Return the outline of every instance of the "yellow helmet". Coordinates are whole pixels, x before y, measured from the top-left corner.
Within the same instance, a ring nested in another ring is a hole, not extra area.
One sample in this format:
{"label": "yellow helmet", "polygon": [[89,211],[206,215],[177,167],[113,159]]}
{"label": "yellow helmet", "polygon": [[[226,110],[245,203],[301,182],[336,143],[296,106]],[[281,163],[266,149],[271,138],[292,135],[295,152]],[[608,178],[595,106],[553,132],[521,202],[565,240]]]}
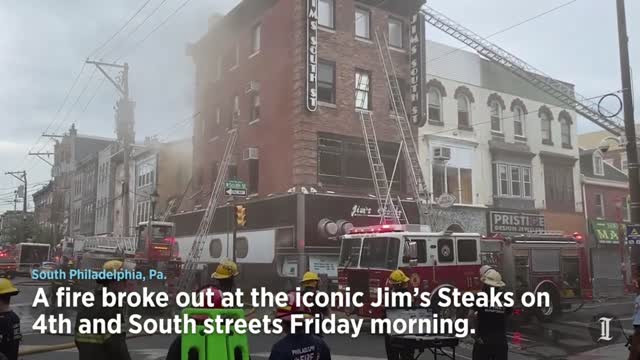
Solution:
{"label": "yellow helmet", "polygon": [[305,283],[313,281],[320,281],[320,279],[317,273],[308,271],[304,274],[302,279],[301,282],[301,283]]}
{"label": "yellow helmet", "polygon": [[230,260],[226,259],[221,262],[217,267],[215,272],[211,276],[211,278],[218,279],[225,279],[239,275],[237,264]]}
{"label": "yellow helmet", "polygon": [[406,276],[402,270],[397,269],[392,272],[391,273],[388,280],[390,284],[394,285],[401,284],[409,282],[410,278]]}
{"label": "yellow helmet", "polygon": [[13,285],[11,281],[5,278],[0,278],[0,295],[11,296],[17,295],[20,291]]}
{"label": "yellow helmet", "polygon": [[123,269],[123,262],[119,260],[112,260],[105,262],[103,265],[103,270],[110,271],[118,271]]}

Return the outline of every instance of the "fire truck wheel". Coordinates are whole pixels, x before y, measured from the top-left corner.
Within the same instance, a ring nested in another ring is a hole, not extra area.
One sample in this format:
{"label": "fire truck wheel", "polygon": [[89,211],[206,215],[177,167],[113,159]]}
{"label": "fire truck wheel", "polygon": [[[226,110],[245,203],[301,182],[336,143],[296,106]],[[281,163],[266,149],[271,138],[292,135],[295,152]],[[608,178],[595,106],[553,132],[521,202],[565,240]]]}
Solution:
{"label": "fire truck wheel", "polygon": [[537,308],[536,315],[539,321],[544,322],[550,322],[556,318],[560,315],[559,297],[558,292],[554,289],[548,287],[541,290],[549,293],[551,298],[551,302],[550,302],[549,306]]}

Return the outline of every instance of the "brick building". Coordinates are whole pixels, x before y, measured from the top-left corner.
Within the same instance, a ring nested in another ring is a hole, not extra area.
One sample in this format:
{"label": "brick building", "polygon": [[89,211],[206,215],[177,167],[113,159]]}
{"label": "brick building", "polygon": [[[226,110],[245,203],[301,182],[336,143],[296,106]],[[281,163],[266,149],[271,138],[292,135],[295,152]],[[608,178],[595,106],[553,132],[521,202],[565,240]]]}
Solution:
{"label": "brick building", "polygon": [[624,287],[624,276],[629,270],[625,265],[614,266],[614,264],[628,264],[628,252],[623,244],[626,235],[625,224],[630,220],[628,178],[623,171],[606,161],[601,150],[581,150],[580,161],[582,180],[582,188],[585,206],[585,216],[588,221],[588,234],[590,249],[594,293],[599,296],[613,296],[622,295]]}
{"label": "brick building", "polygon": [[[252,259],[254,239],[247,233],[248,253],[237,257],[240,263],[260,263],[284,276],[294,276],[308,268],[328,264],[335,270],[338,250],[337,243],[318,233],[319,216],[361,224],[378,222],[377,204],[370,194],[374,193],[370,169],[362,136],[360,111],[371,111],[383,160],[390,177],[398,151],[399,134],[391,114],[386,79],[376,42],[376,33],[389,39],[392,56],[400,83],[409,82],[409,23],[423,1],[412,0],[387,2],[342,0],[283,0],[249,1],[245,0],[224,17],[216,21],[205,35],[188,49],[196,66],[196,111],[201,114],[194,123],[193,156],[194,191],[184,203],[183,211],[207,205],[208,194],[217,175],[229,129],[237,122],[239,134],[234,161],[229,170],[229,177],[246,181],[249,192],[247,229],[277,226],[265,222],[252,207],[261,208],[268,212],[277,210],[276,204],[290,208],[278,210],[289,215],[274,221],[282,226],[266,235],[275,249],[265,249],[266,258]],[[193,234],[202,210],[176,216],[178,236]],[[403,195],[407,190],[402,162],[392,188],[395,193]],[[228,242],[223,242],[221,251],[212,246],[209,261],[215,261],[224,255],[229,256]],[[224,221],[217,225],[215,220],[211,233],[229,231]],[[416,208],[409,203],[405,208],[415,218]],[[317,92],[309,91],[308,81],[317,83]]]}

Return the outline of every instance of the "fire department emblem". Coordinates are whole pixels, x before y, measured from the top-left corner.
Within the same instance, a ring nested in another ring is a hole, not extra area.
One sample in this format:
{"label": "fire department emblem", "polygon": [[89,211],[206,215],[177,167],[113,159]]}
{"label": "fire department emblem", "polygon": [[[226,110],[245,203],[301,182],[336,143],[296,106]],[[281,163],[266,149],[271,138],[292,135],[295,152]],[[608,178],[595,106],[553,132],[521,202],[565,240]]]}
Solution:
{"label": "fire department emblem", "polygon": [[442,256],[445,257],[449,257],[451,254],[451,248],[448,246],[442,246],[441,251]]}

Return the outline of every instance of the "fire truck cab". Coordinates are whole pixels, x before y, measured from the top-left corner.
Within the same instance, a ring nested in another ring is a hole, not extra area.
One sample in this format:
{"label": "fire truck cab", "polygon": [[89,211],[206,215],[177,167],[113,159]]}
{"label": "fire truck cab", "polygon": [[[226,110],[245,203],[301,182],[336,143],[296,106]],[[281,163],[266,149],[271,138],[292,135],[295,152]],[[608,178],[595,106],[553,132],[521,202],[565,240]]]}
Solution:
{"label": "fire truck cab", "polygon": [[556,231],[543,231],[509,236],[498,234],[493,234],[483,238],[481,242],[481,259],[483,265],[489,265],[500,271],[508,287],[516,293],[516,299],[520,299],[520,294],[527,291],[536,293],[541,291],[549,293],[551,301],[550,306],[536,309],[521,309],[526,315],[536,315],[541,321],[549,321],[558,316],[562,310],[583,304],[585,299],[592,299],[592,288],[589,274],[587,252],[584,246],[582,235],[576,233],[569,235]]}
{"label": "fire truck cab", "polygon": [[428,226],[418,225],[379,225],[375,226],[353,228],[348,235],[341,236],[341,249],[338,270],[339,289],[343,291],[348,287],[351,292],[363,292],[365,306],[357,309],[342,309],[346,312],[368,317],[382,317],[383,309],[369,306],[376,299],[377,288],[388,286],[388,277],[392,271],[400,267],[410,279],[410,287],[434,293],[441,287],[455,287],[463,291],[471,291],[479,289],[479,269],[481,265],[480,248],[481,235],[474,233],[431,232]]}

